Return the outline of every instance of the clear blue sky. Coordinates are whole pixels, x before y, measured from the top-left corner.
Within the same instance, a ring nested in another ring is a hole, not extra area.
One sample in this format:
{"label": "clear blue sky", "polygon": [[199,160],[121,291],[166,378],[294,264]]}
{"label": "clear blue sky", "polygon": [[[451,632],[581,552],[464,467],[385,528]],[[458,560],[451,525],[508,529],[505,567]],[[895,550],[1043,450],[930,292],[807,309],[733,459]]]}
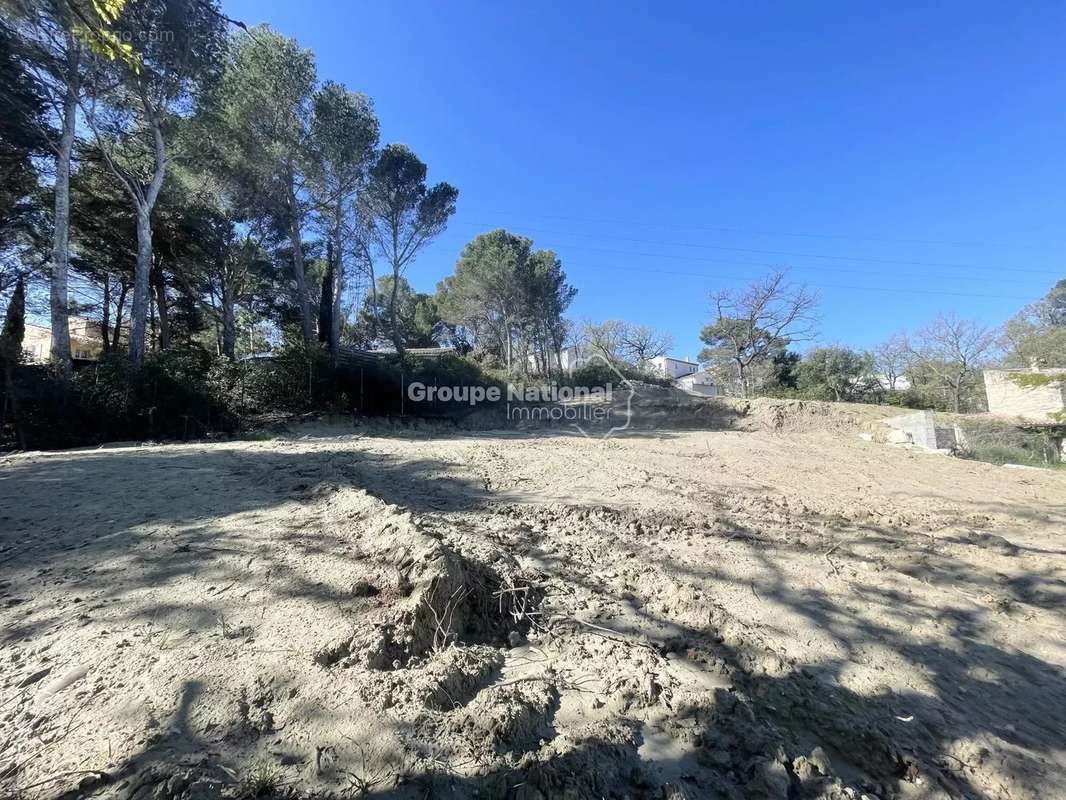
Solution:
{"label": "clear blue sky", "polygon": [[711,288],[747,282],[773,264],[792,267],[793,278],[821,291],[823,319],[821,341],[870,346],[901,327],[918,327],[943,310],[998,324],[1066,274],[1066,3],[630,3],[350,2],[346,0],[223,0],[226,13],[250,23],[264,21],[316,51],[319,73],[373,97],[386,141],[405,141],[429,164],[431,180],[448,180],[460,189],[459,209],[450,228],[413,266],[408,278],[425,292],[450,271],[463,244],[479,232],[503,226],[557,252],[578,292],[571,317],[645,322],[671,331],[678,355],[695,355]]}

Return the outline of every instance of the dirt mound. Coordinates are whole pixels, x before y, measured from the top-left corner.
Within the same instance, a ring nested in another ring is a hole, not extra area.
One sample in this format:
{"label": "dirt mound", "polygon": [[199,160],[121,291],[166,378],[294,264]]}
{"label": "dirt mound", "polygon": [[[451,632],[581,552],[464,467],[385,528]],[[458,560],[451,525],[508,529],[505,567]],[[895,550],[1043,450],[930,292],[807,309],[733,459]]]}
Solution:
{"label": "dirt mound", "polygon": [[435,537],[424,532],[411,514],[388,506],[375,526],[375,535],[365,537],[361,555],[378,576],[387,575],[383,586],[364,580],[353,587],[353,594],[378,598],[378,613],[360,618],[358,630],[328,642],[314,653],[314,661],[325,668],[362,666],[374,670],[399,669],[428,654],[441,652],[454,645],[487,644],[502,646],[515,637],[521,638],[529,629],[538,599],[515,560],[501,551],[478,554],[483,560],[466,558]]}
{"label": "dirt mound", "polygon": [[867,430],[874,421],[897,414],[899,409],[862,404],[834,403],[820,401],[761,398],[746,399],[723,397],[710,398],[694,396],[673,388],[640,385],[631,393],[625,388],[616,388],[612,396],[610,419],[592,426],[598,428],[628,424],[627,430],[712,430],[729,429],[786,432],[818,431],[851,432]]}
{"label": "dirt mound", "polygon": [[750,429],[790,432],[815,431],[852,432],[866,430],[871,423],[898,413],[898,408],[849,403],[833,403],[820,401],[765,398],[754,398],[746,400],[724,399],[720,401],[735,409],[743,420],[743,427]]}

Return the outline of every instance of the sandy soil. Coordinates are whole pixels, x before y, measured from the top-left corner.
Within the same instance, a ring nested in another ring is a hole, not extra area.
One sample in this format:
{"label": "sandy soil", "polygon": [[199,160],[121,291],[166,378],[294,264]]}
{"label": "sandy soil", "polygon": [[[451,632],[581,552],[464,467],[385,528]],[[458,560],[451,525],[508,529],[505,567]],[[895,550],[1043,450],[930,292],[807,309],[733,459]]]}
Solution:
{"label": "sandy soil", "polygon": [[723,430],[644,431],[600,441],[553,431],[451,434],[319,427],[271,441],[135,447],[9,456],[0,468],[0,797],[200,798],[294,792],[378,797],[663,798],[1053,798],[1066,796],[1066,473],[1008,469],[894,448],[857,437],[883,410],[757,403],[714,418]]}

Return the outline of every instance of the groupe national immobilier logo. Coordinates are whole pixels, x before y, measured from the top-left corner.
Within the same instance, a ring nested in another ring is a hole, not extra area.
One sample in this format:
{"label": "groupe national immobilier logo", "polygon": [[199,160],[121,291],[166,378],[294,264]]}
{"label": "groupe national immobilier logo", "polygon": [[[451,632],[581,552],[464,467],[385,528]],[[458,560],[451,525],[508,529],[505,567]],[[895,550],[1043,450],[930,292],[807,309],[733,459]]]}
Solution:
{"label": "groupe national immobilier logo", "polygon": [[[413,403],[454,404],[473,407],[505,403],[506,419],[513,423],[567,424],[589,438],[594,432],[604,438],[627,429],[631,422],[634,387],[614,366],[604,361],[616,375],[617,383],[608,380],[604,385],[584,386],[563,385],[553,381],[540,384],[472,385],[431,385],[418,381],[407,383],[403,389],[405,400]],[[622,389],[625,395],[623,409],[613,402]],[[621,424],[613,424],[617,415],[625,417]]]}

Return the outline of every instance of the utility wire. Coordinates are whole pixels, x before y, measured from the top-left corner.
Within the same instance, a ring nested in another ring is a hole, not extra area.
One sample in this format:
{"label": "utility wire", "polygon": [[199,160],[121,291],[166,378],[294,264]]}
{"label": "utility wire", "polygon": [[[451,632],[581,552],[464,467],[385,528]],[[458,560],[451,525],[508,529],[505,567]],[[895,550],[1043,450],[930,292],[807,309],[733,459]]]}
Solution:
{"label": "utility wire", "polygon": [[[911,295],[933,295],[1031,302],[1036,298],[989,294],[919,289],[859,286],[825,283],[809,284],[810,288],[819,289],[839,289],[877,293],[891,293]],[[703,278],[712,280],[719,279],[742,281],[750,280],[750,276],[744,277],[740,276],[668,270],[649,268],[579,264],[576,268],[604,271],[620,270],[655,275],[672,275]]]}
{"label": "utility wire", "polygon": [[[566,244],[564,249],[607,254],[616,256],[652,258],[699,263],[750,266],[773,269],[786,269],[790,271],[807,271],[837,273],[845,273],[886,277],[909,277],[930,280],[934,280],[947,278],[964,281],[971,276],[933,275],[927,273],[909,272],[894,270],[887,276],[885,271],[842,268],[838,267],[794,265],[790,263],[753,261],[733,259],[718,259],[662,253],[640,252]],[[1000,281],[999,284],[1020,287],[1047,287],[1047,282],[1032,280],[1034,281]],[[696,273],[677,273],[681,274],[699,274],[710,279],[727,276]],[[651,268],[630,268],[640,271],[647,271]]]}
{"label": "utility wire", "polygon": [[[889,259],[854,256],[844,256],[824,254],[736,247],[701,243],[663,241],[622,237],[609,234],[592,234],[579,232],[557,231],[522,226],[525,230],[535,233],[550,235],[573,236],[584,238],[606,239],[665,247],[689,247],[736,252],[790,257],[823,259],[837,261],[875,263],[889,265],[901,265],[988,271],[998,273],[1027,273],[1052,276],[1062,274],[1056,271],[1019,268],[1006,268],[944,262],[921,261],[901,259]],[[467,222],[466,224],[478,227],[492,227],[481,223]]]}
{"label": "utility wire", "polygon": [[[743,229],[718,226],[709,226],[679,223],[662,223],[643,221],[578,217],[548,214],[538,214],[532,213],[527,216],[545,219],[596,224],[606,224],[687,230],[694,230],[745,235],[770,236],[873,242],[887,244],[895,244],[976,247],[996,247],[1020,249],[1034,249],[1036,245],[1026,244],[926,239],[903,239],[854,235],[807,233]],[[504,216],[512,218],[519,216],[511,212],[482,210],[470,212],[495,216]]]}

